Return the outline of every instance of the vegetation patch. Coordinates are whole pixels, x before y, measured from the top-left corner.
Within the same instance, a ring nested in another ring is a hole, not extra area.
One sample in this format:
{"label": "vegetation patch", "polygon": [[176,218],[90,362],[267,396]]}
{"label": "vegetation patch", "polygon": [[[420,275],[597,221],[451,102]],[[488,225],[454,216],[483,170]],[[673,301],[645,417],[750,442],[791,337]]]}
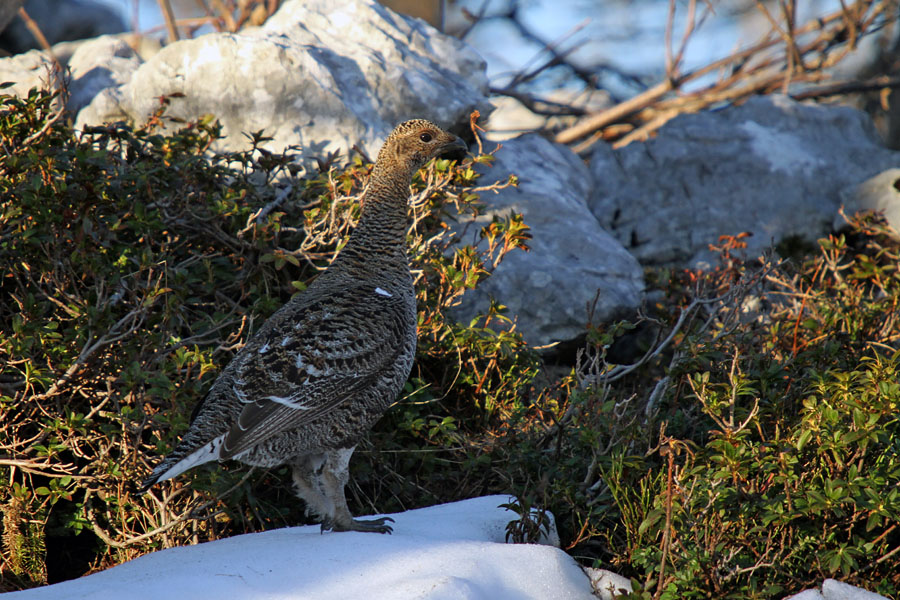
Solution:
{"label": "vegetation patch", "polygon": [[[517,215],[481,228],[478,246],[457,246],[468,217],[480,211],[479,195],[516,182],[482,182],[474,167],[492,158],[483,153],[460,164],[437,160],[415,177],[409,240],[419,300],[419,345],[415,366],[403,394],[356,452],[348,497],[354,514],[394,511],[491,493],[511,494],[510,541],[533,542],[549,526],[548,509],[555,515],[564,548],[580,561],[633,577],[639,598],[766,598],[786,596],[833,576],[884,594],[900,593],[900,444],[898,440],[900,243],[875,217],[854,220],[848,233],[793,252],[790,261],[742,259],[740,237],[719,241],[720,267],[712,271],[648,271],[655,302],[633,321],[586,324],[585,343],[574,364],[552,364],[526,347],[497,298],[486,314],[463,324],[448,313],[466,290],[479,286],[506,254],[527,247],[528,228]],[[361,156],[340,167],[323,162],[317,172],[298,180],[291,151],[273,155],[259,132],[247,153],[211,154],[219,129],[212,119],[183,124],[174,134],[158,134],[165,106],[147,126],[110,125],[78,135],[60,118],[52,96],[34,91],[28,98],[0,97],[0,417],[1,591],[31,587],[99,570],[156,549],[306,522],[286,470],[204,465],[141,496],[136,486],[186,430],[191,410],[243,342],[273,312],[329,263],[358,216],[358,197],[371,165]],[[633,364],[614,364],[612,356],[637,355]]]}

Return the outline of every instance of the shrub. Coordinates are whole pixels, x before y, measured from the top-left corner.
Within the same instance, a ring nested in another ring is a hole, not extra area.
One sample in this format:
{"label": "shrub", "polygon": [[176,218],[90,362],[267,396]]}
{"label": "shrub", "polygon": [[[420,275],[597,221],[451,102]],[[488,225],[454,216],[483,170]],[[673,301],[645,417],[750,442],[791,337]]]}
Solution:
{"label": "shrub", "polygon": [[660,273],[659,282],[669,295],[654,312],[658,340],[633,368],[606,364],[607,349],[634,323],[593,328],[585,351],[564,392],[536,407],[538,428],[510,427],[521,432],[505,451],[512,457],[525,454],[513,479],[523,496],[540,491],[542,503],[558,516],[569,551],[584,560],[634,577],[635,598],[778,598],[816,585],[828,576],[890,595],[900,591],[897,551],[900,546],[900,385],[897,381],[900,291],[897,236],[872,218],[854,221],[852,234],[821,239],[818,253],[798,262],[746,262],[738,258],[740,239],[729,239],[720,248],[723,266],[713,272]]}
{"label": "shrub", "polygon": [[[634,322],[587,323],[584,347],[574,361],[544,364],[508,325],[500,299],[470,323],[457,323],[448,312],[465,290],[477,286],[506,253],[525,245],[528,230],[517,216],[485,226],[478,247],[455,247],[465,216],[479,211],[477,195],[515,182],[481,185],[473,164],[492,160],[484,154],[461,165],[436,160],[415,178],[409,239],[419,297],[419,343],[416,364],[402,396],[358,449],[348,496],[355,512],[390,511],[490,493],[512,493],[509,540],[529,543],[546,532],[552,510],[565,549],[583,563],[603,566],[634,578],[636,598],[780,598],[832,576],[886,594],[900,593],[900,457],[897,372],[900,367],[900,242],[884,224],[872,217],[854,220],[849,233],[820,240],[816,250],[787,261],[743,259],[741,235],[720,240],[721,266],[711,271],[647,271],[656,301]],[[137,497],[136,484],[183,433],[192,407],[250,332],[330,261],[358,214],[355,200],[370,168],[361,156],[342,169],[325,163],[305,180],[292,180],[293,156],[264,151],[262,133],[252,136],[252,151],[219,155],[209,151],[219,132],[212,119],[187,124],[168,136],[156,133],[162,112],[146,127],[108,126],[78,137],[57,117],[50,96],[35,92],[25,99],[0,100],[0,267],[0,420],[3,588],[12,589],[77,576],[159,548],[305,522],[284,471],[207,466]],[[638,355],[635,364],[614,364],[613,356]]]}

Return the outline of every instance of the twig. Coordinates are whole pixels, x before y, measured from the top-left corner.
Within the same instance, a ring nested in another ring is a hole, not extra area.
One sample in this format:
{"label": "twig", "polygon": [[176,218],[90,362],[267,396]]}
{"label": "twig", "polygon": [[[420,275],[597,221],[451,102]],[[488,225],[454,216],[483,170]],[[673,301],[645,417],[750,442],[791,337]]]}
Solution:
{"label": "twig", "polygon": [[568,60],[568,55],[577,49],[577,45],[563,52],[558,49],[561,45],[588,25],[591,19],[583,20],[557,39],[549,42],[539,37],[521,23],[517,16],[518,5],[514,5],[508,16],[509,20],[517,27],[524,37],[541,45],[542,49],[527,64],[534,62],[536,58],[545,52],[549,53],[551,57],[547,62],[527,73],[521,72],[515,75],[508,87],[512,87],[531,80],[545,70],[554,66],[565,66],[572,70],[576,76],[590,86],[593,87],[595,83],[595,76],[593,72],[583,69]]}
{"label": "twig", "polygon": [[171,7],[170,0],[157,0],[165,21],[170,43],[175,42],[180,40],[180,38],[172,8]]}
{"label": "twig", "polygon": [[[598,113],[588,115],[572,126],[559,132],[554,139],[557,143],[569,144],[594,133],[612,124],[626,121],[636,126],[615,144],[621,146],[638,139],[644,139],[677,114],[699,111],[722,102],[737,102],[752,95],[771,92],[796,83],[815,83],[829,77],[825,70],[843,59],[853,48],[860,36],[871,33],[880,28],[879,19],[886,20],[884,3],[873,0],[858,0],[851,6],[796,27],[793,22],[795,11],[791,0],[785,0],[782,10],[785,25],[779,25],[769,12],[764,11],[773,28],[755,44],[682,75],[679,66],[688,39],[695,30],[695,20],[692,11],[678,53],[672,54],[671,30],[674,17],[674,4],[670,5],[669,22],[667,26],[666,57],[667,79],[633,98]],[[689,93],[667,97],[688,83],[722,69],[730,71],[715,83]],[[839,93],[840,88],[828,87],[820,94]],[[805,91],[805,97],[817,97],[816,91]],[[783,42],[785,48],[779,52],[770,52]],[[590,144],[581,143],[578,149],[587,150]],[[807,42],[799,43],[799,36],[806,36]],[[595,140],[613,136],[593,136]],[[833,50],[840,45],[841,51]]]}
{"label": "twig", "polygon": [[18,15],[23,21],[26,27],[38,43],[41,48],[49,54],[54,63],[59,64],[52,51],[52,48],[47,39],[38,25],[30,16],[24,7],[20,7],[18,10]]}
{"label": "twig", "polygon": [[483,1],[477,12],[474,14],[463,6],[462,10],[463,16],[470,21],[464,30],[459,33],[456,37],[461,40],[464,40],[479,22],[483,19],[488,7],[490,4],[490,0],[483,0]]}
{"label": "twig", "polygon": [[102,529],[97,521],[89,502],[85,502],[87,508],[86,512],[94,533],[104,541],[109,546],[121,549],[135,544],[165,532],[186,521],[201,518],[196,516],[200,511],[209,507],[230,494],[248,480],[255,471],[255,467],[248,470],[240,480],[219,496],[187,511],[175,519],[163,525],[143,534],[125,540],[120,542],[113,539]]}
{"label": "twig", "polygon": [[900,76],[895,76],[883,75],[862,81],[850,81],[838,82],[833,84],[822,86],[789,95],[796,101],[839,95],[900,88]]}
{"label": "twig", "polygon": [[[33,396],[32,401],[42,400],[51,397],[57,393],[61,387],[67,384],[95,352],[104,346],[110,344],[123,338],[135,330],[140,326],[145,308],[139,307],[134,309],[124,316],[104,335],[95,343],[86,342],[78,357],[62,376],[54,382],[46,392]],[[127,330],[121,331],[118,329],[124,326],[127,321],[131,321]]]}
{"label": "twig", "polygon": [[[16,467],[26,472],[41,476],[54,478],[71,477],[72,479],[87,480],[93,480],[96,478],[90,476],[78,475],[66,470],[61,470],[62,465],[56,464],[35,462],[34,460],[0,458],[0,466]],[[72,466],[73,470],[76,467]]]}
{"label": "twig", "polygon": [[568,144],[605,126],[625,118],[658,100],[674,89],[675,82],[666,80],[632,98],[603,111],[589,116],[572,126],[562,131],[556,135],[554,141],[561,144]]}
{"label": "twig", "polygon": [[575,106],[539,98],[531,94],[518,91],[512,88],[492,88],[489,89],[491,94],[508,96],[517,100],[533,113],[541,115],[552,116],[559,116],[574,115],[581,116],[587,114],[587,110]]}
{"label": "twig", "polygon": [[673,448],[671,439],[667,439],[666,445],[665,449],[660,448],[660,452],[667,455],[667,478],[665,504],[665,526],[663,531],[662,552],[660,563],[659,575],[657,588],[653,596],[654,600],[658,599],[662,594],[665,582],[665,571],[671,540],[671,526],[672,514],[674,479],[674,461],[675,453]]}
{"label": "twig", "polygon": [[37,131],[26,138],[22,143],[23,148],[31,145],[36,141],[41,138],[58,122],[65,112],[65,102],[60,101],[54,110],[54,114],[50,118],[45,121],[43,126]]}
{"label": "twig", "polygon": [[212,3],[215,9],[224,20],[228,31],[234,32],[237,31],[237,25],[229,9],[223,4],[222,0],[211,0]]}

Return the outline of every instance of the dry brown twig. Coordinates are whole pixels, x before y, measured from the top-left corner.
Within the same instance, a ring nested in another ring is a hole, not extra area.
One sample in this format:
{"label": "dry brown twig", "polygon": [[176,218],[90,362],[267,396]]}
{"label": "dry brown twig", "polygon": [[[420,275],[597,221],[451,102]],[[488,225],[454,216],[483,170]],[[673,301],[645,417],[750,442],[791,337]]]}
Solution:
{"label": "dry brown twig", "polygon": [[[666,43],[666,80],[637,95],[606,110],[586,116],[575,124],[557,133],[555,139],[558,143],[573,144],[576,151],[584,152],[601,137],[613,142],[614,147],[621,147],[633,141],[645,139],[674,116],[698,111],[723,102],[740,102],[754,95],[788,91],[793,84],[816,84],[830,78],[826,70],[843,60],[857,45],[860,38],[877,30],[882,20],[889,19],[887,4],[882,0],[859,0],[827,15],[798,26],[794,23],[795,8],[793,0],[782,0],[780,21],[763,7],[763,13],[771,25],[771,29],[754,44],[694,70],[681,73],[684,50],[698,23],[707,17],[708,10],[696,18],[696,0],[689,2],[688,22],[677,52],[672,51],[671,28],[674,21],[674,2],[670,11]],[[811,98],[883,87],[900,87],[900,80],[876,78],[867,82],[847,82],[799,91],[796,98]],[[699,81],[715,72],[721,73],[716,82],[685,92],[685,85]],[[630,131],[622,130],[626,123]]]}
{"label": "dry brown twig", "polygon": [[157,0],[164,19],[164,24],[148,29],[144,33],[150,33],[165,29],[168,34],[170,43],[182,38],[180,27],[186,38],[192,38],[196,30],[203,26],[210,25],[218,32],[236,32],[248,25],[260,25],[279,8],[281,0],[251,0],[235,3],[230,0],[197,0],[197,4],[206,15],[199,17],[177,18],[174,14],[169,0]]}

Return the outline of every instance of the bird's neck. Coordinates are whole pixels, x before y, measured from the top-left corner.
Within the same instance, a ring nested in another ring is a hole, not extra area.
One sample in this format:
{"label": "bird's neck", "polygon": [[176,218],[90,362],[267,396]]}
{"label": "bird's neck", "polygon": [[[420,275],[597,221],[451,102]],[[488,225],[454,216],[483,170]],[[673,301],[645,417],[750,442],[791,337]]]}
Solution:
{"label": "bird's neck", "polygon": [[409,191],[412,176],[405,170],[385,168],[376,163],[362,198],[362,210],[359,223],[352,233],[346,245],[341,251],[338,260],[345,263],[380,263],[378,268],[382,269],[393,265],[408,270],[406,247],[406,239]]}

